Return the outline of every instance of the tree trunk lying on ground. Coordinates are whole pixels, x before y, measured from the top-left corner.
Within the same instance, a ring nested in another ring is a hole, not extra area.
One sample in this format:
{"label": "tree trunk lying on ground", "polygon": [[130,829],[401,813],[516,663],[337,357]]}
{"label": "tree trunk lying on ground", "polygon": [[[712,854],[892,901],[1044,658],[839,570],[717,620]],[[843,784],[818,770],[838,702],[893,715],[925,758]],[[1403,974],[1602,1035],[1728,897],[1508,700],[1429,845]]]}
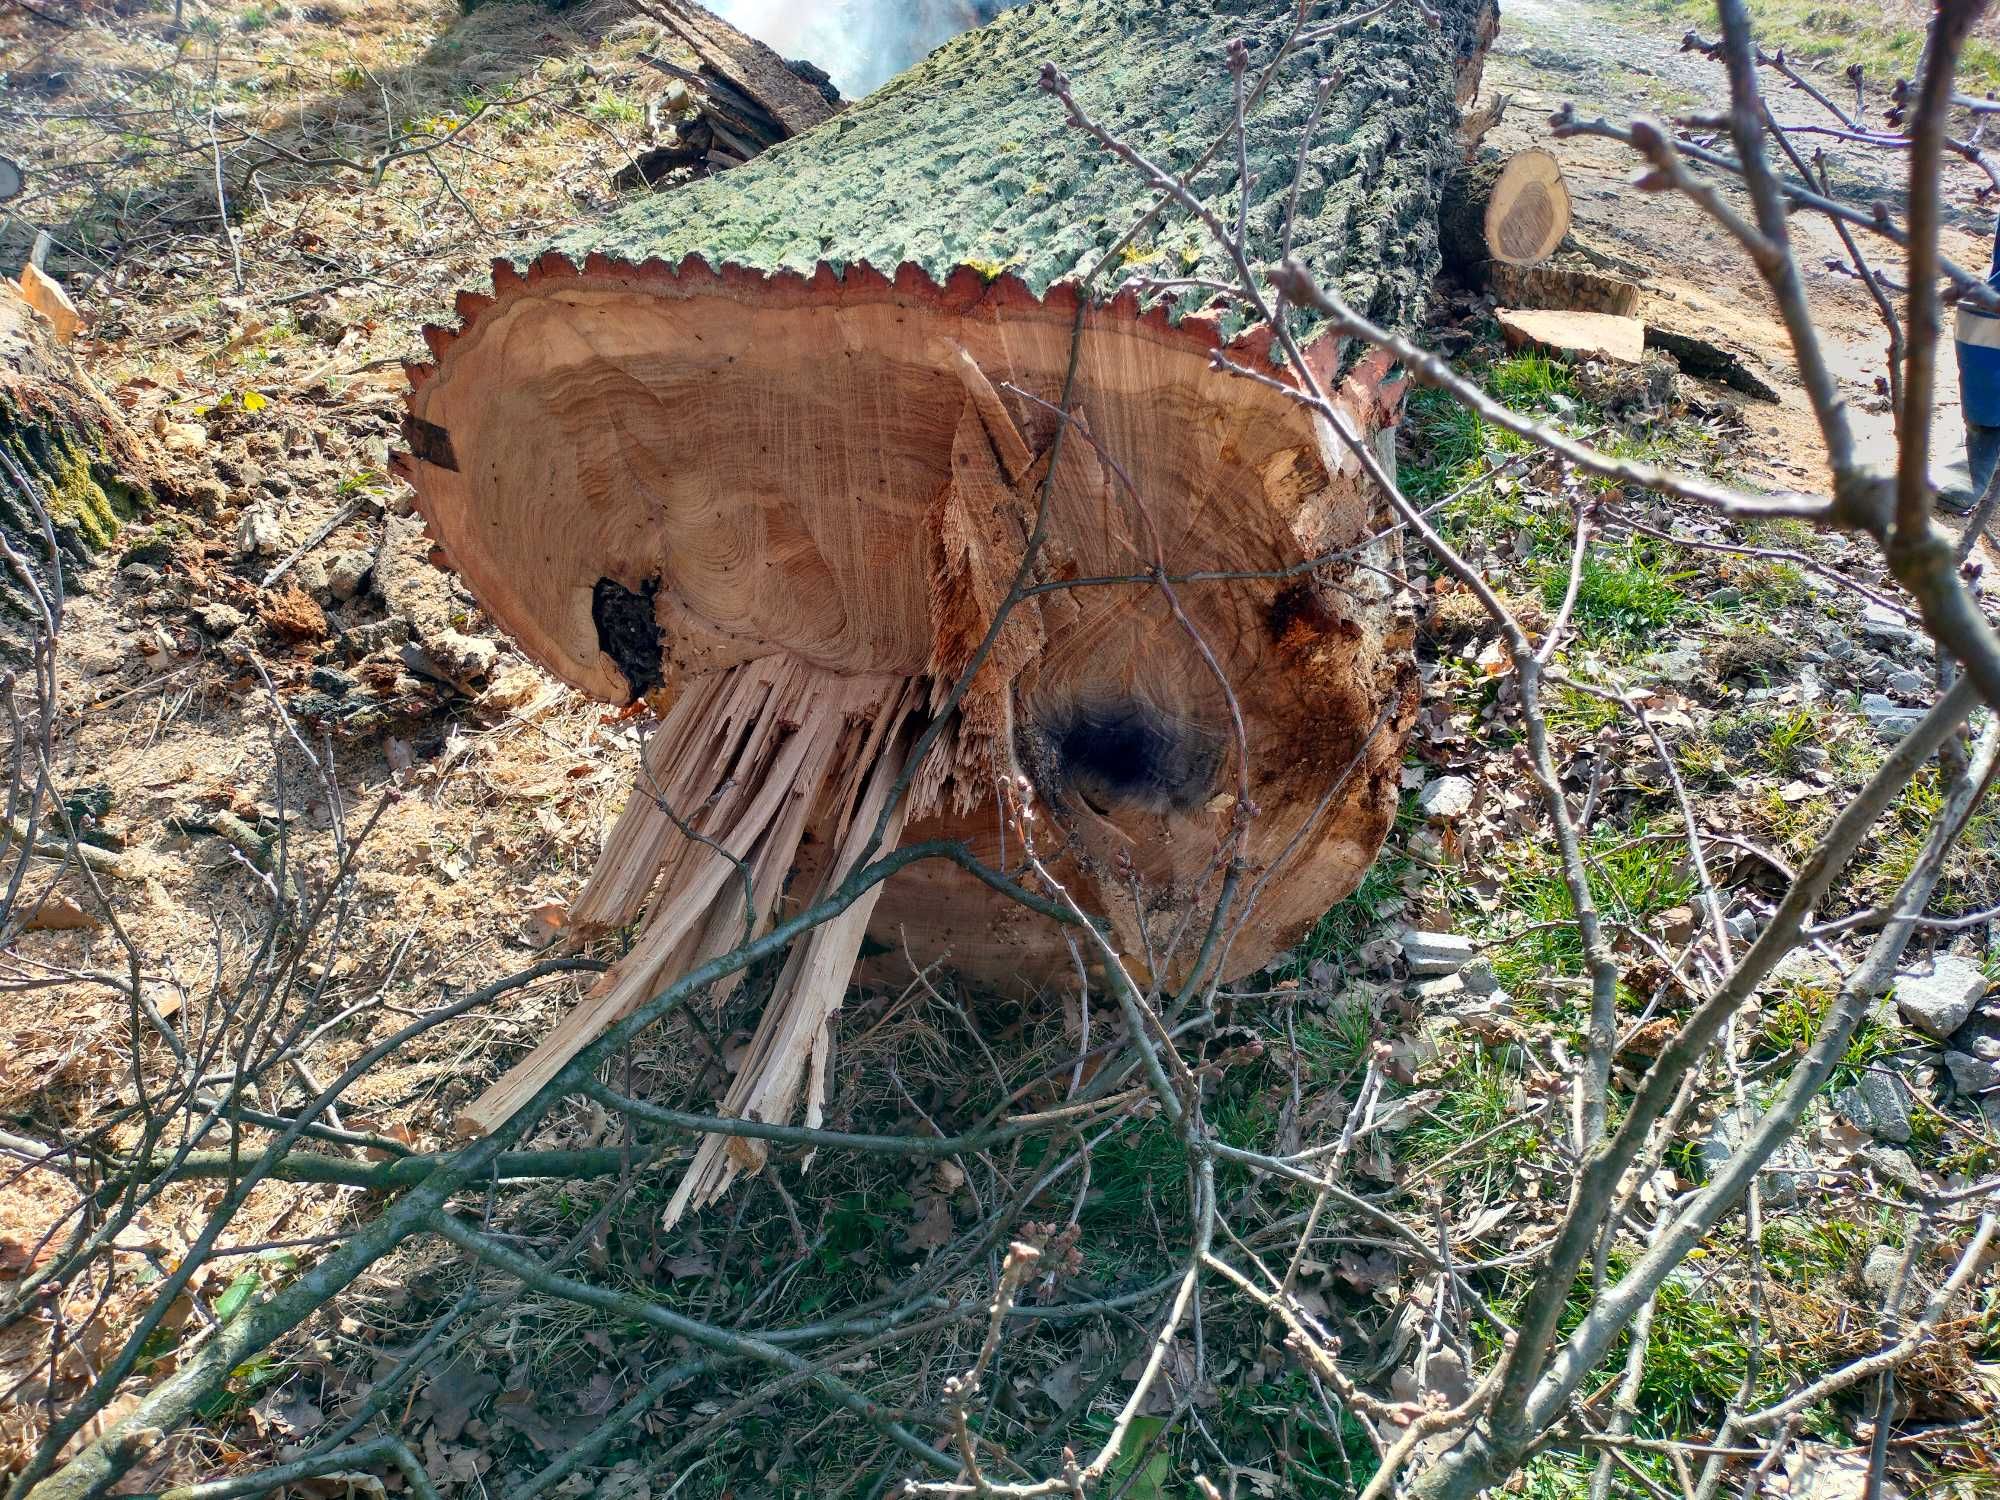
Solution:
{"label": "tree trunk lying on ground", "polygon": [[[1261,967],[1355,885],[1390,825],[1417,683],[1382,505],[1351,454],[1279,390],[1210,370],[1213,350],[1270,369],[1268,342],[1184,305],[1147,307],[1130,294],[1079,309],[1074,282],[1151,204],[1141,179],[1073,131],[1033,81],[1045,60],[1065,68],[1083,105],[1167,169],[1185,173],[1232,116],[1224,46],[1247,36],[1253,77],[1286,32],[1289,4],[1226,15],[1204,0],[1097,0],[1031,6],[965,36],[833,120],[718,178],[635,203],[460,301],[457,329],[427,331],[437,364],[414,371],[402,467],[438,542],[489,614],[550,672],[609,703],[643,697],[662,712],[633,798],[571,918],[586,932],[645,919],[628,959],[467,1116],[472,1129],[502,1121],[581,1046],[670,978],[823,889],[873,832],[915,737],[971,662],[1018,570],[1044,492],[1049,526],[1029,576],[1043,586],[1012,614],[887,828],[889,840],[957,839],[994,867],[1019,866],[1019,831],[1002,813],[1003,782],[1033,804],[1038,852],[1142,975],[1186,976],[1201,930],[1172,946],[1182,916],[1216,895],[1242,767],[1253,807],[1239,934],[1213,967],[1227,977]],[[1251,114],[1252,237],[1275,249],[1316,77],[1340,76],[1306,163],[1294,245],[1312,271],[1378,320],[1408,329],[1438,264],[1436,214],[1458,114],[1493,26],[1485,3],[1357,4],[1355,30],[1300,57]],[[910,866],[792,952],[724,1108],[738,1115],[817,1120],[835,1012],[867,935],[901,964],[944,960],[982,983],[1016,989],[1074,974],[1062,931],[951,864]],[[1380,356],[1347,365],[1338,341],[1301,322],[1310,358],[1363,435],[1384,434],[1401,395]],[[1176,221],[1126,252],[1126,263],[1163,275],[1227,276],[1200,229]],[[710,1141],[670,1212],[708,1201],[760,1158],[754,1143]],[[1233,149],[1195,176],[1198,190],[1233,215]],[[1058,448],[1055,414],[1074,366],[1073,429]],[[1157,562],[1179,578],[1172,597],[1143,577]]]}
{"label": "tree trunk lying on ground", "polygon": [[[148,502],[156,479],[144,444],[85,374],[48,321],[10,284],[0,281],[0,446],[13,468],[0,459],[0,533],[39,577],[44,575],[50,552],[39,521],[18,488],[21,479],[38,489],[52,523],[59,557],[69,563],[84,563]],[[0,562],[0,613],[27,609],[29,600],[11,567]]]}

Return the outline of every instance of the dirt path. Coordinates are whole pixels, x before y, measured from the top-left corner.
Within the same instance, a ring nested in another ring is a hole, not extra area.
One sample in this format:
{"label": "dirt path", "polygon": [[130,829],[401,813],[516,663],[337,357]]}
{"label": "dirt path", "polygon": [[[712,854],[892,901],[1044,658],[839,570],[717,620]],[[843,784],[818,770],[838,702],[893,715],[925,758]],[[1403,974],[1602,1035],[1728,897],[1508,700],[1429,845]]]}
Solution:
{"label": "dirt path", "polygon": [[[1594,244],[1645,267],[1641,314],[1654,324],[1712,339],[1745,357],[1782,395],[1777,406],[1750,403],[1744,413],[1766,450],[1750,472],[1773,484],[1823,489],[1826,481],[1823,451],[1772,302],[1736,244],[1682,198],[1634,192],[1632,154],[1614,143],[1591,138],[1552,139],[1547,116],[1567,100],[1583,115],[1623,123],[1643,114],[1661,117],[1712,104],[1724,86],[1721,67],[1684,50],[1666,22],[1597,0],[1505,0],[1501,33],[1486,71],[1486,89],[1511,95],[1514,107],[1488,140],[1506,150],[1541,144],[1557,153],[1573,183],[1578,232]],[[1875,383],[1886,370],[1885,337],[1874,308],[1858,282],[1827,267],[1844,256],[1839,240],[1823,218],[1803,213],[1790,221],[1827,360],[1843,384],[1867,458],[1886,465],[1893,458],[1891,414]],[[1831,162],[1836,184],[1855,200],[1900,198],[1895,160],[1847,149]],[[1940,392],[1933,433],[1938,468],[1961,462],[1964,448],[1954,362],[1948,355],[1939,362]],[[1954,207],[1947,249],[1962,264],[1980,266],[1987,260],[1990,231],[1968,195]],[[1774,105],[1787,123],[1812,120],[1810,100],[1774,95]],[[1881,270],[1900,269],[1892,248],[1879,240]]]}

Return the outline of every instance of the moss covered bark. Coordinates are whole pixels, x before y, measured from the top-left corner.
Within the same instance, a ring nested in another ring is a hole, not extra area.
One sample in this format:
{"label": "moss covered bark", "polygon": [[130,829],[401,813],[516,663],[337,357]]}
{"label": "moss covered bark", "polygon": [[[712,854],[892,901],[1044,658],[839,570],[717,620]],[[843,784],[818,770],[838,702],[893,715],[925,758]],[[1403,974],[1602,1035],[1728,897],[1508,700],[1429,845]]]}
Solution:
{"label": "moss covered bark", "polygon": [[[1041,0],[961,37],[833,120],[722,176],[641,200],[564,236],[555,246],[576,260],[593,251],[637,262],[651,258],[809,273],[818,265],[918,266],[940,281],[958,265],[1018,275],[1037,291],[1089,269],[1152,201],[1134,172],[1064,125],[1060,106],[1035,86],[1043,62],[1061,66],[1086,109],[1164,169],[1187,171],[1234,113],[1223,51],[1233,37],[1249,42],[1254,78],[1291,28],[1293,5],[1164,0]],[[1436,210],[1443,181],[1454,165],[1459,96],[1468,91],[1493,24],[1491,0],[1435,0],[1436,24],[1404,0],[1290,61],[1250,116],[1250,229],[1259,248],[1276,253],[1301,136],[1320,77],[1338,79],[1307,155],[1294,246],[1316,275],[1373,318],[1396,328],[1413,323],[1438,262]],[[1128,252],[1128,263],[1159,275],[1221,277],[1227,270],[1198,227],[1178,216]],[[1236,169],[1227,151],[1197,175],[1194,187],[1213,206],[1236,212]],[[1315,24],[1375,10],[1379,0],[1315,8]]]}
{"label": "moss covered bark", "polygon": [[[0,290],[0,448],[35,488],[52,524],[62,565],[83,563],[112,542],[121,528],[150,502],[153,484],[150,462],[141,443],[114,407],[108,404],[39,317],[18,298]],[[34,565],[46,567],[49,549],[35,510],[11,476],[0,472],[0,529],[12,547]],[[12,576],[0,576],[0,611],[18,613],[27,603]]]}

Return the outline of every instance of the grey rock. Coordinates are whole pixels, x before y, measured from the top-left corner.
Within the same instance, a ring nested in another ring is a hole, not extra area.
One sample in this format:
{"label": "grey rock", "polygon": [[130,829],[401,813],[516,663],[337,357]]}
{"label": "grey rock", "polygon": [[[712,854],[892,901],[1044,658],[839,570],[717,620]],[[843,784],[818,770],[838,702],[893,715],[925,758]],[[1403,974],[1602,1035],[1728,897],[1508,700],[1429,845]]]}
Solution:
{"label": "grey rock", "polygon": [[1748,911],[1739,911],[1726,917],[1725,924],[1733,936],[1746,943],[1754,941],[1761,924],[1755,913]]}
{"label": "grey rock", "polygon": [[224,603],[217,602],[207,605],[199,611],[198,618],[203,630],[210,635],[219,638],[226,638],[246,624],[248,617],[244,612]]}
{"label": "grey rock", "polygon": [[1963,1052],[1948,1050],[1944,1053],[1944,1064],[1959,1092],[1969,1095],[1984,1094],[2000,1088],[2000,1065]]}
{"label": "grey rock", "polygon": [[1417,995],[1424,1004],[1444,1004],[1465,996],[1466,988],[1459,974],[1453,973],[1422,981],[1417,985]]}
{"label": "grey rock", "polygon": [[315,557],[305,557],[291,569],[290,576],[298,586],[323,604],[332,598],[326,566]]}
{"label": "grey rock", "polygon": [[1402,933],[1401,942],[1404,958],[1412,975],[1423,976],[1454,974],[1475,956],[1475,947],[1471,939],[1460,935],[1411,929]]}
{"label": "grey rock", "polygon": [[235,540],[235,554],[240,559],[275,556],[283,550],[284,540],[282,525],[275,511],[267,506],[259,504],[248,507],[239,519]]}
{"label": "grey rock", "polygon": [[329,587],[334,597],[343,601],[352,599],[362,592],[373,566],[373,557],[365,551],[348,551],[336,555],[326,567]]}
{"label": "grey rock", "polygon": [[1925,710],[1899,705],[1885,694],[1871,693],[1862,696],[1861,711],[1879,737],[1888,740],[1899,740],[1907,735],[1925,715]]}
{"label": "grey rock", "polygon": [[1947,955],[1936,958],[1928,975],[1905,970],[1895,976],[1895,1001],[1907,1023],[1942,1041],[1964,1024],[1985,992],[1988,983],[1980,967],[1965,959]]}
{"label": "grey rock", "polygon": [[1861,1273],[1861,1280],[1866,1288],[1880,1298],[1887,1299],[1895,1289],[1902,1268],[1903,1252],[1900,1248],[1884,1244],[1877,1246],[1870,1251]]}
{"label": "grey rock", "polygon": [[1724,586],[1711,591],[1706,597],[1705,602],[1716,609],[1733,608],[1742,604],[1744,597],[1743,590],[1732,586]]}
{"label": "grey rock", "polygon": [[1462,817],[1471,809],[1475,790],[1474,784],[1468,777],[1449,775],[1438,778],[1428,784],[1419,795],[1419,804],[1426,817],[1438,820],[1450,820]]}
{"label": "grey rock", "polygon": [[1488,960],[1482,956],[1474,958],[1460,970],[1459,977],[1465,989],[1475,996],[1492,996],[1500,993],[1500,986]]}
{"label": "grey rock", "polygon": [[387,647],[400,645],[410,639],[412,633],[409,621],[397,616],[356,627],[341,637],[340,646],[343,655],[350,660],[359,660]]}
{"label": "grey rock", "polygon": [[279,475],[266,475],[258,481],[259,486],[265,493],[281,498],[290,494],[293,488],[289,479]]}
{"label": "grey rock", "polygon": [[1919,638],[1906,622],[1901,613],[1880,605],[1870,604],[1864,609],[1859,625],[1862,636],[1888,649],[1899,649],[1914,646]]}
{"label": "grey rock", "polygon": [[159,583],[161,575],[158,569],[143,563],[131,563],[120,569],[120,576],[132,587],[139,590],[149,590]]}
{"label": "grey rock", "polygon": [[414,672],[447,682],[463,691],[469,691],[473,685],[489,676],[499,660],[500,647],[490,639],[471,637],[454,630],[442,630],[429,637],[420,645],[414,641],[404,644],[401,654],[405,664]]}
{"label": "grey rock", "polygon": [[[1789,1142],[1770,1157],[1758,1176],[1761,1202],[1767,1209],[1785,1209],[1796,1205],[1804,1189],[1811,1186],[1815,1179],[1810,1160],[1795,1142]],[[1712,1176],[1723,1168],[1740,1147],[1757,1118],[1756,1112],[1731,1109],[1719,1115],[1699,1149],[1706,1174]]]}
{"label": "grey rock", "polygon": [[1908,1152],[1895,1146],[1877,1145],[1864,1152],[1864,1158],[1884,1181],[1897,1187],[1914,1200],[1930,1196],[1932,1189]]}
{"label": "grey rock", "polygon": [[1843,1090],[1833,1098],[1833,1107],[1837,1112],[1876,1139],[1899,1145],[1909,1141],[1912,1133],[1907,1086],[1893,1074],[1871,1072],[1864,1074],[1859,1084]]}
{"label": "grey rock", "polygon": [[1855,650],[1854,643],[1844,635],[1830,634],[1825,641],[1824,654],[1831,661],[1843,661],[1852,657]]}
{"label": "grey rock", "polygon": [[1927,685],[1922,675],[1910,669],[1899,669],[1889,675],[1888,684],[1890,691],[1903,697],[1916,698],[1925,696]]}

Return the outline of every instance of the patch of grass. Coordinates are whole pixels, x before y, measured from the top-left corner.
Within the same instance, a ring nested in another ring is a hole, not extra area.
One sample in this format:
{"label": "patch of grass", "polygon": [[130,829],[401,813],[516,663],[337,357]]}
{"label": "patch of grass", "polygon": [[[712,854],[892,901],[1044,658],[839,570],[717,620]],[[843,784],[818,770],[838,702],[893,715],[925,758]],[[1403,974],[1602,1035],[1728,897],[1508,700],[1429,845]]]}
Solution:
{"label": "patch of grass", "polygon": [[1408,1163],[1431,1163],[1457,1152],[1439,1171],[1442,1182],[1454,1197],[1502,1196],[1514,1190],[1514,1165],[1542,1149],[1542,1123],[1536,1119],[1523,1119],[1509,1126],[1521,1101],[1520,1071],[1508,1053],[1475,1046],[1467,1048],[1437,1084],[1442,1094],[1426,1116],[1396,1139],[1396,1154]]}
{"label": "patch of grass", "polygon": [[[1756,40],[1767,52],[1782,47],[1790,57],[1837,71],[1857,62],[1877,85],[1915,76],[1924,41],[1924,12],[1895,0],[1749,0]],[[1990,34],[1967,39],[1957,76],[1960,88],[1976,93],[2000,87],[2000,48]],[[1653,10],[1678,25],[1692,25],[1712,39],[1717,31],[1713,0],[1653,0]]]}
{"label": "patch of grass", "polygon": [[1803,752],[1817,745],[1820,733],[1817,717],[1809,707],[1801,706],[1775,715],[1762,742],[1762,755],[1774,771],[1795,775],[1804,766]]}
{"label": "patch of grass", "polygon": [[[1802,1056],[1822,1030],[1829,1010],[1837,997],[1838,985],[1831,980],[1812,979],[1792,982],[1783,996],[1766,1011],[1759,1033],[1760,1049],[1774,1056]],[[1897,1051],[1898,1043],[1894,1030],[1865,1018],[1856,1030],[1832,1075],[1828,1088],[1835,1090],[1855,1085],[1866,1071]]]}
{"label": "patch of grass", "polygon": [[[1520,847],[1518,857],[1502,864],[1510,872],[1501,893],[1513,929],[1529,929],[1501,945],[1493,955],[1493,968],[1503,984],[1525,994],[1547,975],[1581,976],[1585,967],[1582,941],[1576,929],[1574,904],[1552,850],[1535,845]],[[1634,820],[1628,830],[1598,829],[1586,847],[1587,877],[1602,918],[1635,923],[1687,901],[1696,887],[1692,875],[1682,870],[1685,846],[1673,837],[1655,838],[1653,826],[1644,818]]]}
{"label": "patch of grass", "polygon": [[1545,410],[1573,405],[1578,399],[1570,367],[1538,353],[1522,353],[1497,362],[1487,370],[1486,383],[1494,397],[1511,407]]}
{"label": "patch of grass", "polygon": [[[1639,638],[1666,628],[1694,608],[1680,587],[1693,574],[1668,569],[1652,551],[1635,546],[1623,551],[1585,557],[1573,618],[1582,637],[1589,643],[1617,637]],[[1569,584],[1566,572],[1553,570],[1544,578],[1543,601],[1552,612],[1560,608]]]}

